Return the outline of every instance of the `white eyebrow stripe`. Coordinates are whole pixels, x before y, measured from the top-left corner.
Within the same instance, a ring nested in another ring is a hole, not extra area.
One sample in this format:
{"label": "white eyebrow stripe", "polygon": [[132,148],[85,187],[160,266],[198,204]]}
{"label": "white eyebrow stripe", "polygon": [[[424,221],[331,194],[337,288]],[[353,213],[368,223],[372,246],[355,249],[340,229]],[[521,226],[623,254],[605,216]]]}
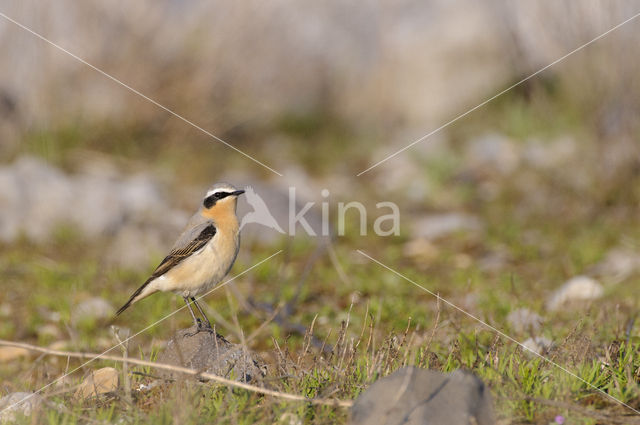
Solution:
{"label": "white eyebrow stripe", "polygon": [[221,192],[232,192],[236,190],[228,187],[222,187],[220,188],[213,189],[209,191],[208,191],[205,197],[208,197],[216,193]]}

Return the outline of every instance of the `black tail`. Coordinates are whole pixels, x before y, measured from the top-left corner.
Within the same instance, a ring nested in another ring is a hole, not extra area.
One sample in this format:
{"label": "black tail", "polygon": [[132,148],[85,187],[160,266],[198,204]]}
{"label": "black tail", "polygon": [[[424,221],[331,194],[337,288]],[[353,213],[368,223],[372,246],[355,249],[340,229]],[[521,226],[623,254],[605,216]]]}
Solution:
{"label": "black tail", "polygon": [[116,312],[116,316],[120,315],[124,311],[131,306],[135,299],[143,290],[149,283],[152,279],[149,279],[135,291],[126,303]]}

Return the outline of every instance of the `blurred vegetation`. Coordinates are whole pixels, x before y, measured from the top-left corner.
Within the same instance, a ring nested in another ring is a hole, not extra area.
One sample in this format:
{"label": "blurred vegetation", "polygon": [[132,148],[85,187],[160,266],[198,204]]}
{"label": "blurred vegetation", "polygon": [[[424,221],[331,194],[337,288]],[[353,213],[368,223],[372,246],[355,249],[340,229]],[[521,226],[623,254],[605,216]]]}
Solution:
{"label": "blurred vegetation", "polygon": [[[447,191],[462,209],[473,211],[487,225],[483,239],[461,234],[438,241],[438,256],[426,266],[403,257],[401,248],[407,232],[391,244],[383,238],[348,235],[335,241],[335,247],[347,277],[346,281],[326,256],[315,262],[301,292],[296,294],[297,282],[314,247],[308,243],[285,244],[287,259],[268,262],[236,284],[238,290],[208,297],[209,307],[228,321],[222,331],[232,339],[252,333],[268,319],[268,311],[248,310],[236,298],[241,295],[277,306],[297,295],[297,304],[285,322],[308,327],[316,317],[315,338],[335,346],[333,355],[323,354],[316,345],[303,355],[304,335],[273,321],[251,343],[251,348],[264,354],[271,366],[270,382],[280,390],[313,396],[355,397],[370,383],[405,363],[442,370],[470,369],[490,384],[500,417],[515,423],[548,423],[559,413],[578,423],[598,423],[591,409],[616,418],[629,412],[559,369],[527,354],[467,317],[443,305],[438,308],[432,296],[354,254],[352,249],[361,249],[478,316],[521,341],[530,336],[514,334],[505,317],[518,306],[541,311],[546,297],[559,283],[590,268],[622,241],[640,241],[637,223],[640,188],[638,157],[627,157],[613,172],[597,165],[607,145],[597,134],[597,121],[589,110],[559,95],[554,82],[544,81],[509,93],[450,130],[451,155],[426,160],[424,172],[436,195]],[[99,352],[115,342],[101,322],[69,326],[72,305],[94,294],[119,304],[148,274],[103,267],[99,242],[85,240],[70,229],[61,228],[51,244],[41,246],[25,241],[0,248],[5,291],[1,301],[13,305],[12,317],[22,320],[2,320],[0,338],[50,344],[61,338],[69,349]],[[634,322],[638,304],[637,289],[640,277],[636,274],[606,291],[605,298],[578,314],[570,310],[546,314],[543,334],[557,342],[550,355],[553,360],[610,395],[639,409],[640,340]],[[48,409],[41,420],[51,423],[74,423],[85,419],[113,421],[122,416],[133,422],[238,423],[275,422],[287,415],[318,424],[346,420],[345,410],[305,406],[238,391],[183,382],[138,395],[133,406],[125,405],[118,396],[95,403],[79,403],[66,394],[56,396],[69,410]],[[205,182],[213,167],[230,166],[228,157],[193,154],[211,148],[201,137],[178,143],[175,136],[134,124],[113,123],[87,128],[72,126],[27,135],[18,153],[33,153],[73,172],[80,151],[96,151],[131,169],[150,164],[151,169],[170,171],[178,181]],[[515,179],[489,175],[459,178],[465,143],[476,134],[489,129],[520,141],[536,138],[548,140],[568,134],[580,139],[580,157],[571,159],[570,166],[543,172],[523,166]],[[311,116],[284,116],[267,131],[280,137],[279,147],[317,178],[335,169],[335,162],[367,163],[369,156],[358,136],[337,118],[318,113]],[[39,387],[62,372],[60,360],[47,358],[0,365],[5,390]],[[165,294],[146,300],[127,313],[126,324],[151,324],[179,306],[178,298]],[[190,323],[186,313],[170,317],[167,326],[154,327],[133,341],[130,351],[148,359],[169,333]],[[495,250],[508,253],[508,266],[498,273],[479,268],[477,260]],[[577,189],[565,183],[576,167],[587,167],[593,183]],[[59,336],[39,334],[50,312],[59,312]],[[499,184],[498,194],[487,201],[478,190],[486,180]],[[256,261],[271,254],[278,246],[247,246]],[[353,354],[338,360],[337,348],[346,343]],[[364,184],[359,192],[372,199],[376,191]],[[543,204],[531,199],[532,190],[542,195]],[[306,356],[301,365],[290,364],[299,355]],[[252,264],[240,262],[234,270],[243,270]],[[275,343],[288,354],[280,358]],[[184,409],[184,399],[192,400],[190,409]],[[235,316],[242,329],[230,323]],[[133,377],[135,383],[149,378]]]}
{"label": "blurred vegetation", "polygon": [[[405,122],[393,112],[371,116],[365,125],[335,105],[341,102],[323,79],[317,86],[330,92],[314,105],[277,111],[266,118],[239,120],[234,114],[249,102],[245,96],[234,102],[240,86],[232,85],[213,99],[233,111],[211,119],[205,106],[198,116],[207,124],[236,123],[216,135],[277,169],[297,166],[322,185],[329,177],[348,176],[354,198],[372,203],[384,196],[401,204],[407,220],[432,211],[452,210],[472,213],[485,224],[482,234],[455,233],[437,241],[437,251],[428,262],[409,258],[402,249],[411,239],[411,223],[403,222],[402,236],[393,239],[349,234],[332,242],[339,265],[324,253],[315,259],[316,242],[305,240],[246,245],[233,272],[242,271],[281,248],[286,252],[206,299],[220,332],[236,343],[269,322],[248,344],[269,364],[268,385],[282,391],[313,396],[353,399],[378,378],[408,363],[446,372],[461,368],[473,371],[490,385],[501,423],[550,423],[558,414],[568,418],[567,423],[624,423],[630,411],[549,363],[533,356],[461,313],[435,301],[434,297],[354,252],[358,248],[518,340],[541,335],[555,341],[548,357],[604,392],[640,410],[639,275],[637,271],[605,289],[604,297],[577,310],[545,311],[545,300],[564,280],[587,272],[620,245],[640,252],[640,132],[636,64],[621,66],[631,55],[620,53],[606,74],[599,65],[607,46],[592,56],[576,58],[513,89],[441,132],[445,147],[431,156],[428,150],[429,139],[389,161],[390,168],[416,167],[409,183],[424,183],[428,189],[412,198],[406,181],[392,189],[385,189],[388,168],[382,167],[359,179],[352,176],[410,141],[400,137]],[[35,244],[25,239],[1,246],[0,338],[99,353],[116,342],[104,322],[71,323],[72,309],[80,300],[99,295],[117,306],[144,280],[160,258],[141,271],[109,267],[102,261],[104,240],[87,240],[69,228],[61,227],[49,244]],[[4,148],[6,163],[24,154],[38,155],[72,173],[80,169],[86,157],[104,157],[126,174],[145,170],[167,178],[176,194],[184,187],[209,184],[212,178],[248,168],[246,159],[162,111],[150,112],[145,105],[140,116],[98,119],[77,116],[22,128],[16,145]],[[344,423],[349,415],[344,409],[303,405],[216,386],[179,382],[136,393],[130,405],[122,391],[91,402],[79,401],[61,387],[54,387],[48,404],[35,422],[65,424],[100,421],[135,423]],[[487,166],[474,168],[468,149],[482,134],[502,134],[521,150],[533,142],[544,147],[565,136],[577,142],[575,153],[547,168],[519,162],[516,170],[504,175]],[[65,359],[32,356],[0,364],[2,392],[38,389],[68,369]],[[170,294],[157,294],[127,311],[118,324],[136,331],[181,306],[181,300]],[[128,354],[151,359],[173,331],[189,325],[189,315],[180,313],[132,340]],[[179,55],[157,81],[161,99],[171,99],[195,63],[178,67]],[[522,306],[545,316],[540,335],[515,331],[506,319],[509,313]],[[196,80],[175,102],[186,109],[199,89]],[[270,320],[271,310],[295,299],[292,309],[277,320]],[[493,254],[506,257],[498,269],[482,267],[482,260]],[[86,371],[113,363],[97,361],[72,375],[71,383],[78,383]],[[273,178],[267,170],[255,166],[247,174],[256,180]],[[129,375],[134,384],[151,382],[148,376]],[[314,324],[313,337],[299,331]],[[56,332],[42,333],[43,325],[53,325]],[[224,79],[209,84],[225,88]],[[321,352],[321,344],[334,349]]]}

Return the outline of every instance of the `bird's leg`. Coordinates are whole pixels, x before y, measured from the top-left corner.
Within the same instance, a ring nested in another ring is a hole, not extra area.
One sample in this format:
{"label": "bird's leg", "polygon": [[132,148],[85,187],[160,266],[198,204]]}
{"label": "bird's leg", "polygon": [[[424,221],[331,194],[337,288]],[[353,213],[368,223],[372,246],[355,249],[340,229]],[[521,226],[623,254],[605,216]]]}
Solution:
{"label": "bird's leg", "polygon": [[211,324],[209,320],[201,307],[197,302],[196,298],[195,297],[191,297],[191,299],[194,304],[203,318],[204,318],[204,324],[205,328],[211,329]]}
{"label": "bird's leg", "polygon": [[[196,317],[192,308],[189,301],[188,297],[183,297],[184,300],[186,304],[193,319],[195,325],[197,329],[200,329],[202,325],[200,319],[196,318]],[[198,309],[200,309],[199,306]]]}

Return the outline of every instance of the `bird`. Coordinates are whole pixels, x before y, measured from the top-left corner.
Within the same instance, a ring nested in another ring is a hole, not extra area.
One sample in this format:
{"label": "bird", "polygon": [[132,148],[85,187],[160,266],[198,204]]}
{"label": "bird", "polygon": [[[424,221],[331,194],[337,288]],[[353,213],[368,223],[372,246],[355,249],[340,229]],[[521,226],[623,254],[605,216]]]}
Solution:
{"label": "bird", "polygon": [[257,223],[276,230],[281,233],[285,233],[270,212],[263,199],[257,194],[255,192],[251,186],[246,186],[246,198],[247,202],[254,210],[244,215],[241,221],[240,229],[242,229],[246,224]]}
{"label": "bird", "polygon": [[[240,242],[239,224],[236,214],[237,198],[245,192],[227,183],[217,183],[209,188],[198,211],[193,215],[171,249],[170,253],[163,259],[151,275],[131,296],[125,304],[116,312],[117,317],[133,304],[157,292],[174,292],[184,299],[196,327],[196,333],[205,330],[211,330],[211,324],[195,297],[207,292],[221,282],[230,270],[238,254]],[[204,324],[194,313],[190,301],[194,304],[204,320]]]}

